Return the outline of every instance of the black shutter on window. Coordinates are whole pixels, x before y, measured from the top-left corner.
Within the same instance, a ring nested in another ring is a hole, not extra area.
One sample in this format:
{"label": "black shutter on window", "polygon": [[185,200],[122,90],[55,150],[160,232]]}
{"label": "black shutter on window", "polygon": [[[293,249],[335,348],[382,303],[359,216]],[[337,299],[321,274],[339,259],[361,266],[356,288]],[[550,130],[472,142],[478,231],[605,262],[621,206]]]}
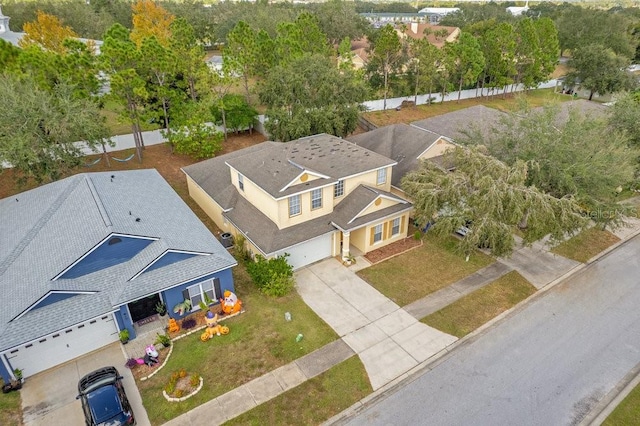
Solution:
{"label": "black shutter on window", "polygon": [[182,291],[183,300],[190,300],[189,293],[187,289],[186,289]]}
{"label": "black shutter on window", "polygon": [[219,278],[215,278],[213,279],[214,295],[215,299],[218,299],[222,297],[222,293],[221,289],[220,282]]}

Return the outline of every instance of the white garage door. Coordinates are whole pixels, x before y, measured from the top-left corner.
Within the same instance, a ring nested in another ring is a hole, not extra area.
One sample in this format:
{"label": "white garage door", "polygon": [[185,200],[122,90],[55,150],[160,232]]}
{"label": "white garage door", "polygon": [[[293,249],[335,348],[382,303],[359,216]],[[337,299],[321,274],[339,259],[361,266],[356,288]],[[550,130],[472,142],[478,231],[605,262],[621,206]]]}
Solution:
{"label": "white garage door", "polygon": [[292,268],[297,269],[317,261],[330,257],[332,252],[332,235],[334,234],[329,233],[300,244],[289,248],[278,253],[279,256],[285,253],[285,252],[291,254],[286,260],[294,267]]}
{"label": "white garage door", "polygon": [[13,368],[19,368],[24,370],[24,377],[29,376],[80,356],[118,340],[117,329],[114,322],[113,315],[109,314],[102,317],[71,327],[10,351],[6,355]]}

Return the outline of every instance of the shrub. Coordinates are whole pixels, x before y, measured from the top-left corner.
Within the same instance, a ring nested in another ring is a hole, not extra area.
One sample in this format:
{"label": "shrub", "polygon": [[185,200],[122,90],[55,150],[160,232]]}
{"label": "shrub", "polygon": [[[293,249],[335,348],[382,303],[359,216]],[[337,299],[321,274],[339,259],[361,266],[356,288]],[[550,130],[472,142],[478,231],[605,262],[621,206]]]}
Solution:
{"label": "shrub", "polygon": [[289,276],[283,273],[274,273],[271,279],[262,289],[263,292],[268,295],[278,297],[283,296],[287,294],[293,289],[294,285],[294,280],[292,276]]}
{"label": "shrub", "polygon": [[175,390],[175,382],[170,381],[165,387],[164,389],[167,394],[171,395]]}
{"label": "shrub", "polygon": [[293,277],[293,268],[285,259],[290,255],[286,254],[281,256],[267,260],[263,257],[259,255],[256,256],[256,261],[247,265],[247,271],[250,276],[259,289],[266,294],[274,296],[281,296],[286,294],[292,289],[294,284]]}
{"label": "shrub", "polygon": [[416,232],[415,230],[413,237],[415,241],[416,239],[416,241],[421,239],[422,238],[422,234],[421,231],[417,230]]}
{"label": "shrub", "polygon": [[197,159],[204,159],[214,157],[217,152],[222,148],[221,144],[223,137],[222,133],[218,132],[215,128],[203,123],[189,122],[186,126],[182,127],[172,128],[170,132],[162,131],[163,135],[174,148],[175,152],[192,156]]}
{"label": "shrub", "polygon": [[183,378],[187,376],[187,373],[185,369],[183,368],[184,369],[180,369],[178,374],[179,376],[179,378]]}
{"label": "shrub", "polygon": [[181,326],[183,329],[187,330],[195,327],[197,323],[195,319],[193,318],[188,318],[184,320],[183,319]]}
{"label": "shrub", "polygon": [[175,389],[174,397],[176,398],[180,398],[182,397],[184,393],[182,389],[177,389],[176,391]]}
{"label": "shrub", "polygon": [[194,373],[194,374],[191,375],[190,380],[190,385],[195,388],[196,387],[198,386],[200,382],[200,378],[199,375]]}
{"label": "shrub", "polygon": [[239,234],[234,237],[234,249],[236,256],[238,256],[240,260],[248,261],[252,260],[249,252],[245,246],[246,239],[243,235]]}

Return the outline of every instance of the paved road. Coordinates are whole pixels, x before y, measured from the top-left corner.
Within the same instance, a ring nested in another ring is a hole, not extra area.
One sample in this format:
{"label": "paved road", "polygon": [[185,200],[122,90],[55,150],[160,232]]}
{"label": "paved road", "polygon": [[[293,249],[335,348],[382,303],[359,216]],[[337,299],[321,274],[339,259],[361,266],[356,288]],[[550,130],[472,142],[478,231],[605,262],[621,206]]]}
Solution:
{"label": "paved road", "polygon": [[355,425],[566,425],[577,424],[597,402],[617,384],[640,360],[640,238],[637,237],[547,293],[476,339],[458,348],[430,370],[423,373],[346,422]]}

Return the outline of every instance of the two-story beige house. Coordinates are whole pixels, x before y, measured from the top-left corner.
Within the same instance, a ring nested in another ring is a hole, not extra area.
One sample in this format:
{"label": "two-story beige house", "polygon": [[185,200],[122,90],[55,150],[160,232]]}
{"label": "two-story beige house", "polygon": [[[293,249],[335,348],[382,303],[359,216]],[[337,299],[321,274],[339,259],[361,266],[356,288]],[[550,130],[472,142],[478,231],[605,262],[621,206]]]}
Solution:
{"label": "two-story beige house", "polygon": [[331,256],[348,256],[371,251],[406,237],[412,204],[402,197],[391,192],[392,168],[397,164],[394,160],[342,139],[324,133],[288,142],[267,142],[192,165],[184,168],[190,195],[214,221],[223,232],[245,236],[248,250],[268,258],[289,253],[288,261],[295,269]]}

